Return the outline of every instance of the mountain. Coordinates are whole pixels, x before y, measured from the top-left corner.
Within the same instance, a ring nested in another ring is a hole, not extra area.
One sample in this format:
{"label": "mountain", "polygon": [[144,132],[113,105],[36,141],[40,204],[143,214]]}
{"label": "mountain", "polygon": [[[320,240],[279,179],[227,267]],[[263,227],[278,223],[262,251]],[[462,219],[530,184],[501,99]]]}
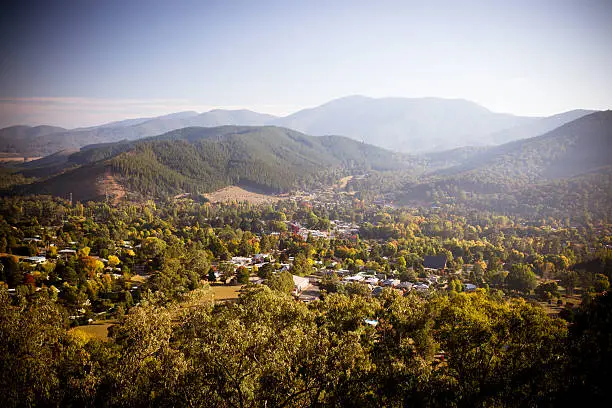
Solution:
{"label": "mountain", "polygon": [[490,134],[533,122],[538,118],[519,117],[507,114],[494,113],[470,101],[456,99],[424,98],[371,98],[360,96],[353,96],[335,100],[315,108],[303,110],[272,122],[277,125],[286,127],[314,135],[339,134],[396,151],[413,152],[422,152],[448,149],[475,144],[480,145],[488,143]]}
{"label": "mountain", "polygon": [[139,197],[166,197],[185,192],[208,192],[230,185],[239,185],[278,192],[301,186],[329,184],[336,179],[336,171],[352,172],[398,169],[404,166],[407,157],[340,136],[313,137],[288,129],[270,126],[260,127],[225,126],[213,128],[190,127],[172,131],[160,136],[137,141],[126,141],[104,144],[83,149],[66,157],[57,157],[40,166],[33,162],[21,170],[30,177],[49,169],[48,173],[55,175],[15,190],[18,194],[50,194],[64,196],[71,191],[76,199],[83,200],[99,198],[109,183]]}
{"label": "mountain", "polygon": [[69,130],[49,127],[13,127],[0,130],[0,152],[18,153],[30,156],[47,155],[61,150],[78,149],[86,145],[139,139],[163,134],[170,131],[187,127],[215,127],[227,125],[252,126],[273,125],[292,129],[315,136],[340,135],[398,152],[423,153],[439,152],[460,147],[497,145],[515,140],[536,137],[594,111],[576,110],[548,117],[524,117],[492,112],[474,102],[458,99],[426,98],[372,98],[361,96],[351,96],[334,100],[315,108],[305,109],[285,117],[277,117],[245,110],[214,110],[203,113],[188,111],[150,118],[130,119],[92,127]]}
{"label": "mountain", "polygon": [[524,124],[519,126],[494,133],[490,137],[492,144],[502,144],[516,140],[531,138],[542,135],[572,121],[592,113],[597,112],[592,110],[573,110],[548,117],[540,118],[538,120]]}
{"label": "mountain", "polygon": [[40,126],[28,126],[18,125],[0,129],[0,147],[2,152],[14,153],[18,153],[30,156],[40,155],[41,151],[37,148],[35,140],[54,134],[67,131],[64,128],[44,125]]}
{"label": "mountain", "polygon": [[[111,123],[96,127],[68,130],[60,128],[40,127],[32,128],[21,126],[7,128],[0,130],[0,151],[13,152],[29,155],[46,155],[68,149],[77,149],[86,145],[91,144],[114,142],[122,140],[134,140],[157,135],[181,128],[193,126],[251,125],[263,125],[275,119],[272,115],[262,114],[246,110],[214,110],[209,112],[198,114],[194,112],[184,112],[152,118],[135,119]],[[34,131],[40,128],[45,130]]]}
{"label": "mountain", "polygon": [[569,178],[593,172],[612,165],[612,111],[601,111],[584,116],[538,137],[511,142],[500,146],[492,147],[479,154],[470,156],[468,160],[459,165],[437,172],[437,175],[450,175],[463,178],[473,178],[485,183],[497,182],[501,183],[508,182],[512,184],[531,184],[554,180]]}
{"label": "mountain", "polygon": [[97,126],[92,126],[84,128],[79,128],[74,130],[91,130],[97,128],[101,128],[124,127],[138,125],[142,123],[150,121],[155,119],[159,120],[163,120],[184,119],[192,117],[199,115],[199,113],[194,111],[185,111],[154,117],[138,118],[116,121]]}
{"label": "mountain", "polygon": [[[460,150],[424,156],[428,169],[417,181],[408,179],[400,186],[393,185],[393,178],[389,176],[377,179],[379,183],[387,186],[375,186],[397,203],[414,206],[447,204],[463,206],[472,211],[495,212],[512,216],[518,215],[526,219],[539,220],[547,217],[566,218],[579,223],[589,223],[589,217],[611,217],[612,213],[609,205],[612,199],[612,111],[602,111],[586,115],[538,137],[511,142],[503,145],[477,149]],[[450,165],[443,169],[445,162]]]}

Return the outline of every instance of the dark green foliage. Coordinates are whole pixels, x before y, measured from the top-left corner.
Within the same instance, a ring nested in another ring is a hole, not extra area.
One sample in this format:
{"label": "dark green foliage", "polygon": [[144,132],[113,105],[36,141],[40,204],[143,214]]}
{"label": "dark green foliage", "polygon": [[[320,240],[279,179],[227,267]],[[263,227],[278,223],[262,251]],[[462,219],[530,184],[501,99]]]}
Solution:
{"label": "dark green foliage", "polygon": [[505,280],[509,288],[527,294],[537,287],[537,277],[530,267],[528,265],[520,264],[514,264],[511,268]]}
{"label": "dark green foliage", "polygon": [[[341,169],[344,173],[394,169],[405,166],[406,158],[373,146],[360,143],[347,138],[334,136],[317,138],[286,129],[273,127],[245,127],[225,126],[217,128],[186,128],[174,131],[161,136],[136,142],[122,142],[91,147],[69,156],[64,169],[76,165],[80,167],[17,191],[41,191],[64,196],[69,192],[76,194],[82,199],[98,199],[104,192],[92,189],[103,175],[113,174],[129,191],[145,197],[166,197],[186,192],[201,193],[212,191],[228,185],[239,185],[271,192],[283,192],[296,187],[329,183],[336,178],[327,179],[334,169]],[[55,167],[51,167],[47,176],[59,170]]]}
{"label": "dark green foliage", "polygon": [[612,377],[612,297],[609,293],[598,297],[589,305],[584,306],[574,317],[574,324],[570,327],[569,337],[568,364],[564,376],[567,380],[567,387],[566,394],[561,394],[558,402],[558,406],[575,406],[579,405],[590,406],[598,405],[609,399],[609,382]]}

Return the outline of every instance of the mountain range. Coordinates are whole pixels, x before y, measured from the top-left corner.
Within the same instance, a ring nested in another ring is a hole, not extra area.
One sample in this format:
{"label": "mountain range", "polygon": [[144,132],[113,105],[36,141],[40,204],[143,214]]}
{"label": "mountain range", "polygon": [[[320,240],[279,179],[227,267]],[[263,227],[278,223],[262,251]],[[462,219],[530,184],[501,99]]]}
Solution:
{"label": "mountain range", "polygon": [[543,135],[491,147],[464,148],[418,156],[394,152],[340,136],[309,136],[290,129],[271,126],[188,127],[145,139],[91,145],[76,151],[62,151],[37,160],[19,165],[16,170],[21,177],[31,183],[16,186],[12,193],[65,195],[72,192],[78,200],[100,199],[111,188],[111,195],[131,194],[135,198],[162,198],[186,192],[205,193],[230,185],[239,185],[272,192],[283,192],[298,188],[319,187],[332,184],[340,175],[374,173],[380,174],[380,186],[393,179],[399,182],[391,189],[398,196],[421,199],[433,191],[464,191],[480,194],[492,194],[511,191],[591,174],[612,174],[612,111],[602,111],[583,116]]}
{"label": "mountain range", "polygon": [[43,156],[67,149],[77,149],[87,145],[145,138],[187,127],[214,127],[226,125],[247,126],[271,125],[288,128],[314,136],[331,135],[340,135],[399,152],[419,153],[445,150],[470,145],[479,146],[500,144],[519,139],[535,137],[573,120],[593,112],[585,110],[571,111],[549,117],[525,117],[492,112],[473,102],[457,99],[425,98],[372,98],[361,96],[351,96],[334,100],[318,107],[305,109],[285,117],[280,117],[244,110],[213,110],[205,113],[185,112],[150,118],[130,119],[87,128],[69,129],[47,126],[14,126],[0,130],[0,152],[16,153],[27,156]]}

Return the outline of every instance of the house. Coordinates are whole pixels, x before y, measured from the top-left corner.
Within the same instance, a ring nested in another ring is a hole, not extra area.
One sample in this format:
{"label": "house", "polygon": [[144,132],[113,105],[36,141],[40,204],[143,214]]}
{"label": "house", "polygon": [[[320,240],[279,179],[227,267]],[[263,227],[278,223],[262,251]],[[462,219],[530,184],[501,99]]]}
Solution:
{"label": "house", "polygon": [[446,264],[447,260],[445,255],[438,255],[436,256],[424,256],[424,260],[423,265],[425,269],[438,270],[443,270],[446,268]]}
{"label": "house", "polygon": [[408,290],[412,289],[413,285],[413,283],[406,281],[402,282],[398,285],[398,288],[402,289],[406,289]]}
{"label": "house", "polygon": [[41,264],[45,262],[46,262],[46,258],[42,256],[31,256],[23,259],[24,261],[36,264]]}
{"label": "house", "polygon": [[43,241],[38,237],[30,237],[28,238],[24,238],[22,242],[29,243],[33,242],[38,243]]}
{"label": "house", "polygon": [[476,290],[477,286],[473,284],[467,283],[469,284],[465,284],[464,289],[465,287],[465,291],[472,291]]}
{"label": "house", "polygon": [[354,276],[349,276],[344,278],[345,281],[352,282],[361,282],[365,280],[365,279],[363,276],[359,275],[352,275]]}
{"label": "house", "polygon": [[232,257],[231,260],[231,262],[235,265],[239,266],[243,266],[251,263],[252,262],[252,258],[248,257]]}
{"label": "house", "polygon": [[379,279],[375,277],[371,277],[365,280],[366,283],[375,286],[377,286],[379,282]]}
{"label": "house", "polygon": [[252,259],[254,263],[264,263],[266,258],[271,259],[271,255],[270,254],[262,253],[258,253],[260,254],[255,254]]}
{"label": "house", "polygon": [[399,279],[387,279],[382,282],[383,286],[397,287],[400,283],[401,283]]}
{"label": "house", "polygon": [[293,280],[294,284],[294,291],[295,295],[300,293],[310,285],[310,282],[308,278],[294,275],[292,275]]}
{"label": "house", "polygon": [[414,285],[413,284],[413,288],[418,291],[425,291],[429,290],[429,286],[427,284],[423,283],[419,283]]}
{"label": "house", "polygon": [[72,257],[75,257],[77,253],[77,251],[72,249],[64,249],[59,251],[58,250],[58,255],[65,261]]}
{"label": "house", "polygon": [[364,322],[369,325],[375,327],[378,325],[378,320],[374,319],[364,319]]}
{"label": "house", "polygon": [[376,296],[374,297],[380,296],[380,295],[383,291],[383,287],[377,286],[378,287],[374,287],[374,289],[372,291],[372,296]]}

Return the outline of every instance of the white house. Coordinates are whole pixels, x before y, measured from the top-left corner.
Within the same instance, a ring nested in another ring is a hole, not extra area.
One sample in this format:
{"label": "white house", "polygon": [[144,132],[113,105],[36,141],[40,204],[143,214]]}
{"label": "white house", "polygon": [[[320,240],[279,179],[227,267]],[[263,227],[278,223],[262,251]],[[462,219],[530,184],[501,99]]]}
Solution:
{"label": "white house", "polygon": [[45,262],[46,260],[47,259],[43,256],[29,256],[31,257],[24,258],[24,261],[33,263],[37,264],[41,264]]}
{"label": "white house", "polygon": [[294,284],[294,291],[295,295],[300,293],[310,285],[310,282],[308,278],[294,275],[292,275],[293,280]]}
{"label": "white house", "polygon": [[366,279],[365,282],[371,285],[376,286],[379,284],[379,279],[375,277],[370,277]]}

